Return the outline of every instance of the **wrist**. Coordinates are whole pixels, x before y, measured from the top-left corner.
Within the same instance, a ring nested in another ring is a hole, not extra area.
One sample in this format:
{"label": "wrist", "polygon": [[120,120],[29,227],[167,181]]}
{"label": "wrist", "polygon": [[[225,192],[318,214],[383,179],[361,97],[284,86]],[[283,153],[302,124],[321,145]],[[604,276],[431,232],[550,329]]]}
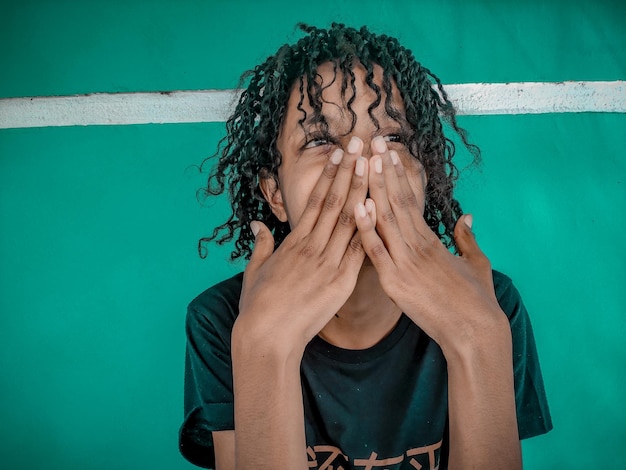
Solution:
{"label": "wrist", "polygon": [[[294,359],[300,361],[304,352],[306,341],[298,341],[299,335],[295,332],[276,327],[267,321],[263,322],[256,321],[256,318],[241,313],[234,324],[231,336],[231,349],[233,357],[242,355],[251,360],[256,357],[271,360],[283,360]],[[259,318],[270,318],[260,314]]]}
{"label": "wrist", "polygon": [[507,316],[499,309],[491,315],[481,315],[481,321],[476,323],[462,325],[456,335],[446,335],[439,343],[446,360],[453,363],[461,361],[472,363],[476,360],[481,361],[489,358],[511,360],[512,350],[512,341],[510,325]]}

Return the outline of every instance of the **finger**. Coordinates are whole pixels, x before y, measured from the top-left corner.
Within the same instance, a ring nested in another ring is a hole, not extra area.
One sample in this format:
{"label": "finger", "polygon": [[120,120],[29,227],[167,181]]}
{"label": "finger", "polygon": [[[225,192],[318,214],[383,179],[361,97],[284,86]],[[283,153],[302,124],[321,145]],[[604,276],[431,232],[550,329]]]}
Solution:
{"label": "finger", "polygon": [[353,235],[344,254],[339,269],[344,272],[349,273],[353,276],[353,280],[355,281],[365,258],[365,252],[363,247],[360,233],[356,231]]}
{"label": "finger", "polygon": [[304,210],[298,222],[297,229],[306,234],[310,233],[317,222],[325,203],[327,194],[335,179],[344,157],[344,152],[340,149],[336,149],[331,155],[322,172],[315,186],[308,199]]}
{"label": "finger", "polygon": [[361,243],[365,252],[378,272],[381,277],[389,271],[395,269],[395,265],[392,258],[383,241],[376,231],[375,226],[364,204],[358,202],[354,209],[357,228],[361,238]]}
{"label": "finger", "polygon": [[355,233],[356,227],[354,216],[354,207],[356,203],[363,201],[367,193],[367,183],[368,161],[365,157],[359,156],[356,161],[352,180],[346,202],[339,215],[332,234],[328,242],[326,250],[332,257],[335,254],[343,254]]}
{"label": "finger", "polygon": [[418,197],[424,200],[424,191],[420,180],[420,187],[416,188],[412,187],[409,181],[408,176],[403,163],[395,150],[390,150],[389,153],[392,166],[395,173],[397,183],[397,187],[391,189],[391,191],[395,190],[396,194],[390,193],[390,201],[395,212],[403,211],[411,221],[416,222],[423,219],[423,215],[420,210],[421,206],[418,201]]}
{"label": "finger", "polygon": [[473,234],[471,229],[473,220],[472,214],[465,214],[458,219],[454,229],[454,237],[458,250],[462,257],[470,259],[478,256],[482,257],[486,256],[479,247]]}
{"label": "finger", "polygon": [[[337,225],[344,225],[347,229],[348,235],[344,237],[344,250],[355,229],[352,209],[354,202],[355,193],[362,194],[361,201],[367,191],[362,170],[360,175],[356,175],[356,161],[361,155],[363,148],[363,142],[357,137],[352,137],[347,147],[334,179],[325,197],[323,206],[311,235],[313,241],[326,246]],[[348,209],[345,204],[349,199],[351,204]],[[364,170],[361,164],[360,169]]]}
{"label": "finger", "polygon": [[274,239],[272,233],[265,224],[259,221],[251,221],[250,228],[255,236],[255,241],[253,250],[248,264],[246,268],[246,272],[253,272],[259,268],[272,254],[274,250]]}
{"label": "finger", "polygon": [[402,235],[399,229],[395,215],[388,199],[385,179],[383,173],[383,162],[380,155],[373,155],[370,160],[369,183],[369,193],[371,198],[375,204],[376,210],[376,229],[388,247],[404,243]]}
{"label": "finger", "polygon": [[[391,205],[399,221],[399,225],[405,239],[414,239],[415,231],[425,240],[429,240],[437,237],[427,224],[423,217],[425,195],[424,190],[425,179],[423,173],[423,168],[417,160],[409,163],[420,167],[419,174],[415,175],[412,185],[409,179],[408,173],[404,164],[396,151],[390,149],[389,153],[397,178],[398,185],[395,189],[398,192],[393,193],[394,189],[389,190]],[[410,231],[403,230],[410,226]],[[411,171],[418,171],[412,168]]]}
{"label": "finger", "polygon": [[394,214],[398,227],[404,239],[413,245],[413,238],[415,238],[415,232],[412,213],[416,212],[417,202],[415,196],[406,179],[406,175],[402,170],[400,175],[398,169],[399,158],[397,152],[390,152],[384,138],[379,136],[372,140],[372,149],[380,155],[383,163],[383,174],[387,196],[389,201],[389,205]]}

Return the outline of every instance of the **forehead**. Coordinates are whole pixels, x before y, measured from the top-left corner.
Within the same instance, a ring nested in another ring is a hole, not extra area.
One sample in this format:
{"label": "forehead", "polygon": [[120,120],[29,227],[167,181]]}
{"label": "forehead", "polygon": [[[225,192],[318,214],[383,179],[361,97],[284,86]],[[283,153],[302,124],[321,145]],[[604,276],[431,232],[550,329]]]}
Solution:
{"label": "forehead", "polygon": [[[319,124],[321,115],[330,126],[348,126],[348,132],[354,116],[358,120],[364,119],[371,120],[370,107],[374,102],[380,101],[378,105],[371,110],[371,114],[382,124],[386,120],[391,119],[385,111],[385,103],[387,96],[383,86],[383,68],[377,64],[373,64],[372,76],[368,77],[367,69],[359,62],[355,63],[346,75],[334,62],[326,62],[319,65],[315,72],[314,84],[310,87],[306,77],[296,80],[289,97],[284,120],[284,128],[291,128],[295,125],[301,125],[305,127]],[[390,79],[392,90],[391,102],[396,111],[403,113],[404,105],[399,91],[394,81]],[[318,99],[314,98],[319,104],[318,114],[316,113],[307,90],[319,95]]]}

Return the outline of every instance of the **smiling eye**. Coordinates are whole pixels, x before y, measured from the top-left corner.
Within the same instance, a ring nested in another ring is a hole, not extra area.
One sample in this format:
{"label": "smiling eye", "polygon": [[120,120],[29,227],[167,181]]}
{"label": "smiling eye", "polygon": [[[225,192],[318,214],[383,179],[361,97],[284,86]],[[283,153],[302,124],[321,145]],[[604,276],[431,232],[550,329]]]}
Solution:
{"label": "smiling eye", "polygon": [[390,142],[405,143],[405,141],[404,137],[400,134],[389,134],[384,137],[385,141]]}
{"label": "smiling eye", "polygon": [[332,136],[331,136],[326,133],[318,132],[309,134],[303,146],[303,149],[311,149],[320,147],[329,146],[335,144],[335,141]]}
{"label": "smiling eye", "polygon": [[309,140],[305,143],[304,148],[307,149],[313,148],[321,146],[330,144],[329,140],[325,138],[316,137]]}

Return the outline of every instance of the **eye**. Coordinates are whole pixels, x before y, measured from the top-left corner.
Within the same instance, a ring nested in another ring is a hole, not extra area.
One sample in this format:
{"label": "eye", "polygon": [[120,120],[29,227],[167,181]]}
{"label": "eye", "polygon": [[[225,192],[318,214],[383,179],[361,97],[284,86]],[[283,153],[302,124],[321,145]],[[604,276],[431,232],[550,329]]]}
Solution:
{"label": "eye", "polygon": [[329,139],[316,137],[311,139],[307,140],[304,146],[305,149],[309,149],[321,146],[330,144],[330,143]]}
{"label": "eye", "polygon": [[406,141],[405,137],[401,134],[389,134],[384,137],[385,141],[390,142],[394,142],[404,144]]}
{"label": "eye", "polygon": [[335,143],[334,139],[330,136],[326,134],[317,133],[313,133],[308,137],[303,146],[303,149],[311,149],[331,145]]}

